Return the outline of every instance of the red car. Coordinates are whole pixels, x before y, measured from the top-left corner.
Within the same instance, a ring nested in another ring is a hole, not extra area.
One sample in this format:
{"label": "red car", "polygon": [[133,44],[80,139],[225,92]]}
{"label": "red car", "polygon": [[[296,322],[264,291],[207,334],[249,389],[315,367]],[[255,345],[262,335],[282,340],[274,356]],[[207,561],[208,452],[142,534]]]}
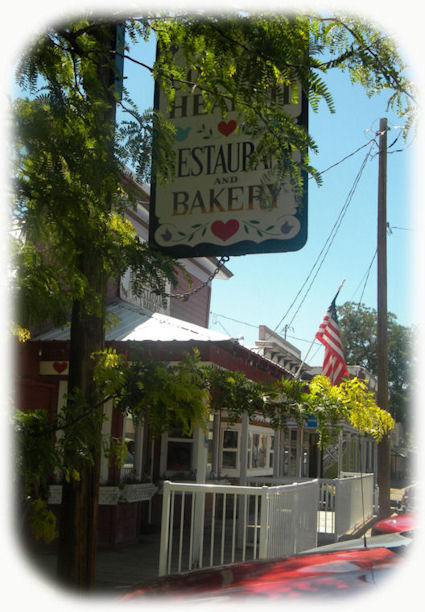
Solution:
{"label": "red car", "polygon": [[180,599],[199,602],[218,599],[222,600],[251,598],[256,595],[268,599],[278,599],[283,597],[297,599],[313,596],[322,596],[329,597],[348,594],[370,588],[374,588],[390,571],[399,561],[406,546],[399,544],[393,548],[387,547],[363,548],[307,553],[283,559],[254,561],[189,572],[185,574],[162,577],[134,588],[124,596],[124,600],[134,600],[138,598],[157,598],[172,597],[173,601]]}
{"label": "red car", "polygon": [[417,527],[417,518],[415,513],[410,512],[406,512],[383,519],[374,524],[371,530],[371,535],[377,535],[389,533],[409,533]]}

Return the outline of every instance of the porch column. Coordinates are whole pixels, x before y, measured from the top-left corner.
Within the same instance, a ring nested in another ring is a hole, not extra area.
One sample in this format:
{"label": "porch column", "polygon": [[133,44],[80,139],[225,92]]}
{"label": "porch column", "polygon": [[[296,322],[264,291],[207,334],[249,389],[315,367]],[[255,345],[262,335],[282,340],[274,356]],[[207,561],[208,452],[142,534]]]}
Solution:
{"label": "porch column", "polygon": [[273,478],[280,478],[283,473],[283,457],[284,435],[284,431],[279,429],[274,431],[274,445],[273,468]]}
{"label": "porch column", "polygon": [[351,468],[351,444],[352,436],[351,434],[347,434],[346,439],[346,449],[345,458],[346,456],[345,465],[345,471],[348,472],[352,471]]}
{"label": "porch column", "polygon": [[353,471],[355,472],[359,472],[358,459],[358,455],[359,437],[357,433],[354,437],[353,459]]}
{"label": "porch column", "polygon": [[[241,423],[240,455],[239,459],[240,467],[240,475],[239,484],[243,486],[247,485],[248,450],[248,439],[249,417],[248,413],[244,412],[242,416]],[[242,546],[244,525],[244,520],[239,520],[237,523],[237,540],[238,546]],[[240,495],[238,502],[238,512],[240,517],[245,517],[245,509],[246,499],[245,495]]]}
{"label": "porch column", "polygon": [[159,468],[160,478],[161,476],[162,478],[165,473],[167,466],[167,460],[168,438],[168,433],[163,433],[162,435],[161,433],[160,452],[160,464]]}
{"label": "porch column", "polygon": [[297,427],[297,436],[296,459],[296,478],[302,478],[303,456],[303,449],[304,427]]}
{"label": "porch column", "polygon": [[374,440],[373,443],[373,447],[372,445],[373,453],[373,466],[374,480],[375,488],[377,485],[377,479],[378,463],[378,459],[377,444]]}
{"label": "porch column", "polygon": [[364,474],[366,471],[366,445],[367,441],[364,436],[362,436],[361,441],[361,470]]}
{"label": "porch column", "polygon": [[242,416],[241,425],[240,457],[240,485],[247,485],[247,475],[248,453],[248,439],[249,417],[247,412],[244,412]]}
{"label": "porch column", "polygon": [[137,422],[135,429],[135,450],[134,465],[136,476],[139,480],[142,476],[143,464],[142,466],[143,452],[143,442],[144,428],[143,423]]}
{"label": "porch column", "polygon": [[217,478],[220,476],[219,471],[219,453],[220,431],[220,414],[215,412],[213,422],[213,428],[212,451],[212,478]]}
{"label": "porch column", "polygon": [[206,482],[207,459],[207,455],[208,441],[206,436],[206,432],[197,424],[194,429],[194,464],[196,472],[196,482],[201,484]]}
{"label": "porch column", "polygon": [[368,442],[368,472],[371,473],[373,472],[373,444],[372,440],[369,439]]}
{"label": "porch column", "polygon": [[323,452],[321,448],[320,449],[320,445],[317,441],[316,449],[317,459],[317,470],[316,477],[320,479],[322,476],[322,462]]}
{"label": "porch column", "polygon": [[343,451],[343,434],[341,431],[338,436],[338,478],[341,478],[342,467]]}
{"label": "porch column", "polygon": [[[193,525],[193,549],[192,558],[194,567],[201,567],[201,554],[203,537],[203,533],[205,521],[205,493],[195,493]],[[196,484],[204,484],[206,481],[207,457],[207,442],[206,432],[197,424],[194,429],[194,464],[196,472]]]}

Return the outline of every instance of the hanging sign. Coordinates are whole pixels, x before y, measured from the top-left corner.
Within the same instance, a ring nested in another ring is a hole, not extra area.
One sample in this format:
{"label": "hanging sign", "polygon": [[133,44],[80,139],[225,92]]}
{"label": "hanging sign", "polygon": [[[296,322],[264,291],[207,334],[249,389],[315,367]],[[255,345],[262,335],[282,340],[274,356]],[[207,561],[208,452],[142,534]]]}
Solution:
{"label": "hanging sign", "polygon": [[[174,258],[294,251],[303,247],[307,238],[307,180],[301,202],[296,200],[293,190],[287,185],[278,183],[276,177],[268,179],[273,161],[264,159],[257,163],[254,169],[250,168],[250,158],[255,152],[258,140],[246,130],[237,113],[230,106],[224,119],[219,108],[213,108],[209,114],[205,111],[201,93],[195,89],[192,93],[185,90],[177,93],[171,111],[168,106],[168,100],[158,86],[156,92],[156,107],[175,125],[174,147],[176,170],[174,180],[166,185],[153,182],[151,191],[150,214],[150,242]],[[286,90],[285,112],[307,126],[307,106],[301,95],[296,104],[291,101],[290,91]]]}

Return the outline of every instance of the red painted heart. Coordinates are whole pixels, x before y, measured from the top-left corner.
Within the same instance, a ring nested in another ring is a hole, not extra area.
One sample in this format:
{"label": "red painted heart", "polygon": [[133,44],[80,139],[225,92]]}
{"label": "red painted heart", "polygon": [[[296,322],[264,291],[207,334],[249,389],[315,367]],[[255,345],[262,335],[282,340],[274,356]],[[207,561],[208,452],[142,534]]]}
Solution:
{"label": "red painted heart", "polygon": [[221,239],[221,240],[226,241],[238,231],[239,227],[239,222],[236,220],[230,220],[225,223],[221,221],[216,221],[211,225],[211,229],[212,233]]}
{"label": "red painted heart", "polygon": [[53,365],[54,370],[60,374],[61,373],[66,370],[68,364],[66,363],[68,362],[54,362]]}
{"label": "red painted heart", "polygon": [[217,127],[220,133],[226,136],[230,135],[235,129],[236,129],[237,125],[236,121],[232,120],[227,121],[229,122],[222,121],[219,123]]}

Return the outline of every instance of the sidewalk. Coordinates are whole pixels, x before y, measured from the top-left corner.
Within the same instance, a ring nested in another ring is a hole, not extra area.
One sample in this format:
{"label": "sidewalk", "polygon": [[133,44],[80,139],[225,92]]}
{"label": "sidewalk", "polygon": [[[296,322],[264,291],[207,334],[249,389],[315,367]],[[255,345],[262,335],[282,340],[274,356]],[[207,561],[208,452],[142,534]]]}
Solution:
{"label": "sidewalk", "polygon": [[[142,535],[138,544],[108,549],[98,549],[96,559],[95,592],[116,594],[118,597],[129,588],[142,581],[156,578],[158,574],[160,541],[160,532]],[[38,548],[25,554],[25,559],[39,576],[54,586],[56,582],[56,573],[57,555],[55,550]]]}

